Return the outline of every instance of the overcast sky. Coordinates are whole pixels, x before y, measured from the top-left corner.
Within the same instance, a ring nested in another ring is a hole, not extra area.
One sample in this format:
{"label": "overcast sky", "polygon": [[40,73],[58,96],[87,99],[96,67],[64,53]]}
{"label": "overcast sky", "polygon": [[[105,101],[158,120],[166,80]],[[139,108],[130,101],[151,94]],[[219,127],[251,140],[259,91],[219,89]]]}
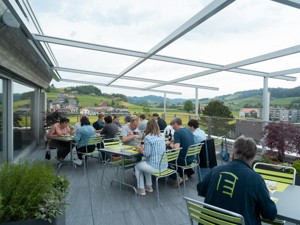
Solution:
{"label": "overcast sky", "polygon": [[[78,0],[29,0],[32,7],[39,21],[45,35],[133,50],[147,52],[181,25],[213,1],[210,0],[113,0],[109,1],[99,0],[82,1]],[[268,0],[238,0],[227,7],[172,44],[162,50],[158,54],[222,65],[231,63],[300,44],[300,10]],[[131,64],[136,58],[61,46],[52,44],[51,47],[60,66],[114,74],[118,74]],[[203,90],[199,89],[199,98],[212,97],[244,90],[263,88],[263,78],[229,72],[221,72],[186,81],[185,83],[221,88],[219,91]],[[177,65],[168,63],[149,60],[126,75],[164,80],[172,79],[206,70],[205,68]],[[287,57],[250,65],[243,68],[267,72],[272,72],[299,67],[300,54],[295,54]],[[164,94],[102,87],[98,86],[104,93],[120,93],[130,96],[141,96],[151,94],[163,96]],[[170,98],[182,97],[187,98],[195,98],[195,89],[168,86],[156,89],[165,90],[180,91],[183,95],[166,95]],[[293,74],[298,80],[294,82],[275,79],[269,79],[269,87],[293,88],[300,85],[299,74]],[[83,75],[60,72],[63,78],[105,83],[112,78],[97,78]],[[126,82],[119,80],[115,84],[143,87],[153,85],[145,82]],[[56,87],[74,86],[80,84],[61,82],[53,82]]]}

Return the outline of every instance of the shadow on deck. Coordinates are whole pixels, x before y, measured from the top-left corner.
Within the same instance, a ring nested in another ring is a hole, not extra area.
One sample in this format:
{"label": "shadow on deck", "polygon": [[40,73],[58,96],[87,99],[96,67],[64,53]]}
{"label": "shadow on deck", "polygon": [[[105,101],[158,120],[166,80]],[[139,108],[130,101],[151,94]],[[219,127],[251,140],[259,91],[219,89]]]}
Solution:
{"label": "shadow on deck", "polygon": [[[116,167],[112,167],[108,166],[105,170],[104,180],[101,186],[101,177],[103,166],[97,159],[89,159],[88,162],[87,176],[84,176],[83,165],[78,167],[73,171],[71,164],[63,165],[58,173],[66,176],[70,182],[70,192],[67,201],[70,205],[66,211],[66,225],[118,225],[123,224],[134,225],[150,225],[157,224],[166,225],[170,224],[175,225],[185,225],[190,224],[185,203],[183,199],[184,193],[183,185],[181,185],[181,195],[179,195],[178,188],[172,187],[171,183],[167,181],[167,186],[165,186],[164,179],[160,179],[159,186],[161,204],[158,208],[155,186],[155,180],[153,180],[154,193],[149,193],[145,196],[135,196],[134,189],[123,186],[120,190],[120,185],[113,183],[111,186],[110,181],[116,177]],[[203,198],[197,196],[196,186],[199,181],[195,173],[186,183],[186,196],[203,201]],[[126,171],[126,182],[136,187],[136,180],[133,173],[133,168]],[[31,160],[44,160],[44,152],[42,144],[40,149],[31,155]],[[52,160],[45,160],[45,162],[51,164],[56,168],[55,150],[51,150]]]}

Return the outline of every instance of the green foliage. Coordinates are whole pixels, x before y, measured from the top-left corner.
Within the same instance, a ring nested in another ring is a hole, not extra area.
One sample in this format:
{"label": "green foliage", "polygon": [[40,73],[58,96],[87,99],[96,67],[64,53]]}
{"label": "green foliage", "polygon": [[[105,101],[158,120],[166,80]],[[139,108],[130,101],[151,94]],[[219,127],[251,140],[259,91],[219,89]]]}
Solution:
{"label": "green foliage", "polygon": [[32,164],[26,163],[14,164],[8,164],[6,163],[2,164],[0,172],[0,223],[33,219],[38,218],[50,221],[63,213],[63,207],[62,203],[68,192],[68,188],[69,184],[66,178],[56,175],[52,167],[41,162],[37,162]]}
{"label": "green foliage", "polygon": [[184,110],[188,112],[192,111],[195,107],[195,106],[192,102],[191,100],[188,100],[184,102]]}
{"label": "green foliage", "polygon": [[300,159],[298,160],[297,160],[292,164],[292,168],[293,166],[296,170],[296,172],[299,176],[300,174]]}
{"label": "green foliage", "polygon": [[233,118],[232,112],[229,110],[228,106],[226,106],[223,104],[225,103],[218,100],[214,100],[210,101],[203,111],[203,115],[215,117]]}
{"label": "green foliage", "polygon": [[272,150],[277,150],[277,159],[282,162],[284,161],[285,155],[285,151],[294,152],[298,152],[299,154],[300,144],[300,127],[289,123],[279,122],[281,123],[271,122],[269,124],[265,126],[263,130],[264,140],[264,146],[266,146]]}
{"label": "green foliage", "polygon": [[83,94],[87,94],[89,95],[93,93],[98,96],[102,95],[102,94],[101,90],[96,87],[92,85],[82,85],[84,86],[68,87],[67,91],[71,91],[69,92],[75,91],[79,91],[77,92]]}

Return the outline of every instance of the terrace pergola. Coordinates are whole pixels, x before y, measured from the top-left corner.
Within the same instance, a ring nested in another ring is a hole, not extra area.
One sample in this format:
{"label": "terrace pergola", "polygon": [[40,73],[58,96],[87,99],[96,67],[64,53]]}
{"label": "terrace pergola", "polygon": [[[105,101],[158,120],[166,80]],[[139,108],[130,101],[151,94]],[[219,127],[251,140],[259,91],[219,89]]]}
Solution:
{"label": "terrace pergola", "polygon": [[[197,82],[197,79],[205,76],[209,76],[223,72],[228,72],[241,75],[242,76],[249,75],[263,78],[263,120],[267,122],[269,115],[269,107],[268,84],[269,79],[274,79],[290,81],[296,81],[296,77],[291,75],[296,74],[300,72],[300,67],[292,67],[270,72],[263,70],[249,69],[247,66],[271,61],[300,53],[300,45],[296,45],[274,51],[225,64],[218,64],[210,62],[197,61],[197,60],[166,55],[160,53],[165,49],[191,32],[196,28],[201,27],[204,22],[210,19],[238,2],[233,0],[215,0],[201,9],[200,11],[193,16],[164,38],[147,51],[141,51],[74,40],[44,34],[38,22],[36,14],[33,10],[28,0],[22,1],[3,0],[10,12],[7,12],[8,20],[8,25],[19,29],[27,35],[28,40],[35,49],[49,69],[53,72],[53,77],[56,81],[85,84],[141,91],[146,91],[164,94],[164,113],[166,113],[166,94],[181,94],[178,88],[191,88],[195,90],[196,109],[194,110],[198,116],[198,91],[202,89],[206,90],[219,91],[218,87],[205,85],[205,82]],[[60,63],[53,51],[52,47],[63,46],[67,49],[79,49],[83,51],[91,51],[100,52],[104,54],[121,56],[126,58],[127,65],[117,73],[109,73],[105,71],[91,70],[86,67],[84,70],[77,67],[71,67],[59,66]],[[151,62],[159,62],[169,66],[176,66],[180,65],[194,68],[194,73],[181,74],[177,78],[172,77],[167,79],[158,78],[155,74],[151,74],[151,66],[147,75],[141,74],[132,74],[132,72],[150,61]],[[280,3],[282,7],[291,7],[300,9],[300,2],[296,0],[264,0],[276,3]],[[101,78],[101,82],[97,81]]]}

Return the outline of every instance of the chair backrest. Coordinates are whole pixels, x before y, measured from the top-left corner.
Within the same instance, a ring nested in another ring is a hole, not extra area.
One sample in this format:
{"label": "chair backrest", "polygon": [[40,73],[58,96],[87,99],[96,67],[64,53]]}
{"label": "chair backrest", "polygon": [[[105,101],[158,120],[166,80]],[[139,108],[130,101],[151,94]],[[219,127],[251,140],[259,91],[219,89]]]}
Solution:
{"label": "chair backrest", "polygon": [[284,183],[294,185],[295,183],[296,172],[295,168],[286,166],[278,165],[263,163],[257,162],[253,167],[254,171],[258,172],[265,180],[276,181],[282,183]]}
{"label": "chair backrest", "polygon": [[119,145],[120,139],[117,137],[113,138],[104,139],[102,140],[103,146],[104,148],[114,145]]}
{"label": "chair backrest", "polygon": [[216,224],[221,225],[226,225],[245,224],[243,216],[237,213],[214,206],[198,201],[194,200],[190,198],[184,197],[187,206],[188,212],[190,219],[192,225],[194,220],[195,221],[201,224],[206,225]]}
{"label": "chair backrest", "polygon": [[186,158],[187,156],[191,156],[198,155],[200,153],[202,145],[204,144],[202,143],[197,143],[199,144],[195,144],[190,146],[189,147],[187,151]]}
{"label": "chair backrest", "polygon": [[102,137],[97,135],[96,135],[94,136],[93,136],[89,138],[86,146],[95,145],[95,146],[99,143],[101,143],[102,139]]}
{"label": "chair backrest", "polygon": [[162,156],[161,160],[161,164],[164,163],[166,163],[167,161],[167,163],[175,161],[175,163],[177,159],[180,152],[181,148],[177,148],[179,149],[173,149],[165,151],[163,155]]}

